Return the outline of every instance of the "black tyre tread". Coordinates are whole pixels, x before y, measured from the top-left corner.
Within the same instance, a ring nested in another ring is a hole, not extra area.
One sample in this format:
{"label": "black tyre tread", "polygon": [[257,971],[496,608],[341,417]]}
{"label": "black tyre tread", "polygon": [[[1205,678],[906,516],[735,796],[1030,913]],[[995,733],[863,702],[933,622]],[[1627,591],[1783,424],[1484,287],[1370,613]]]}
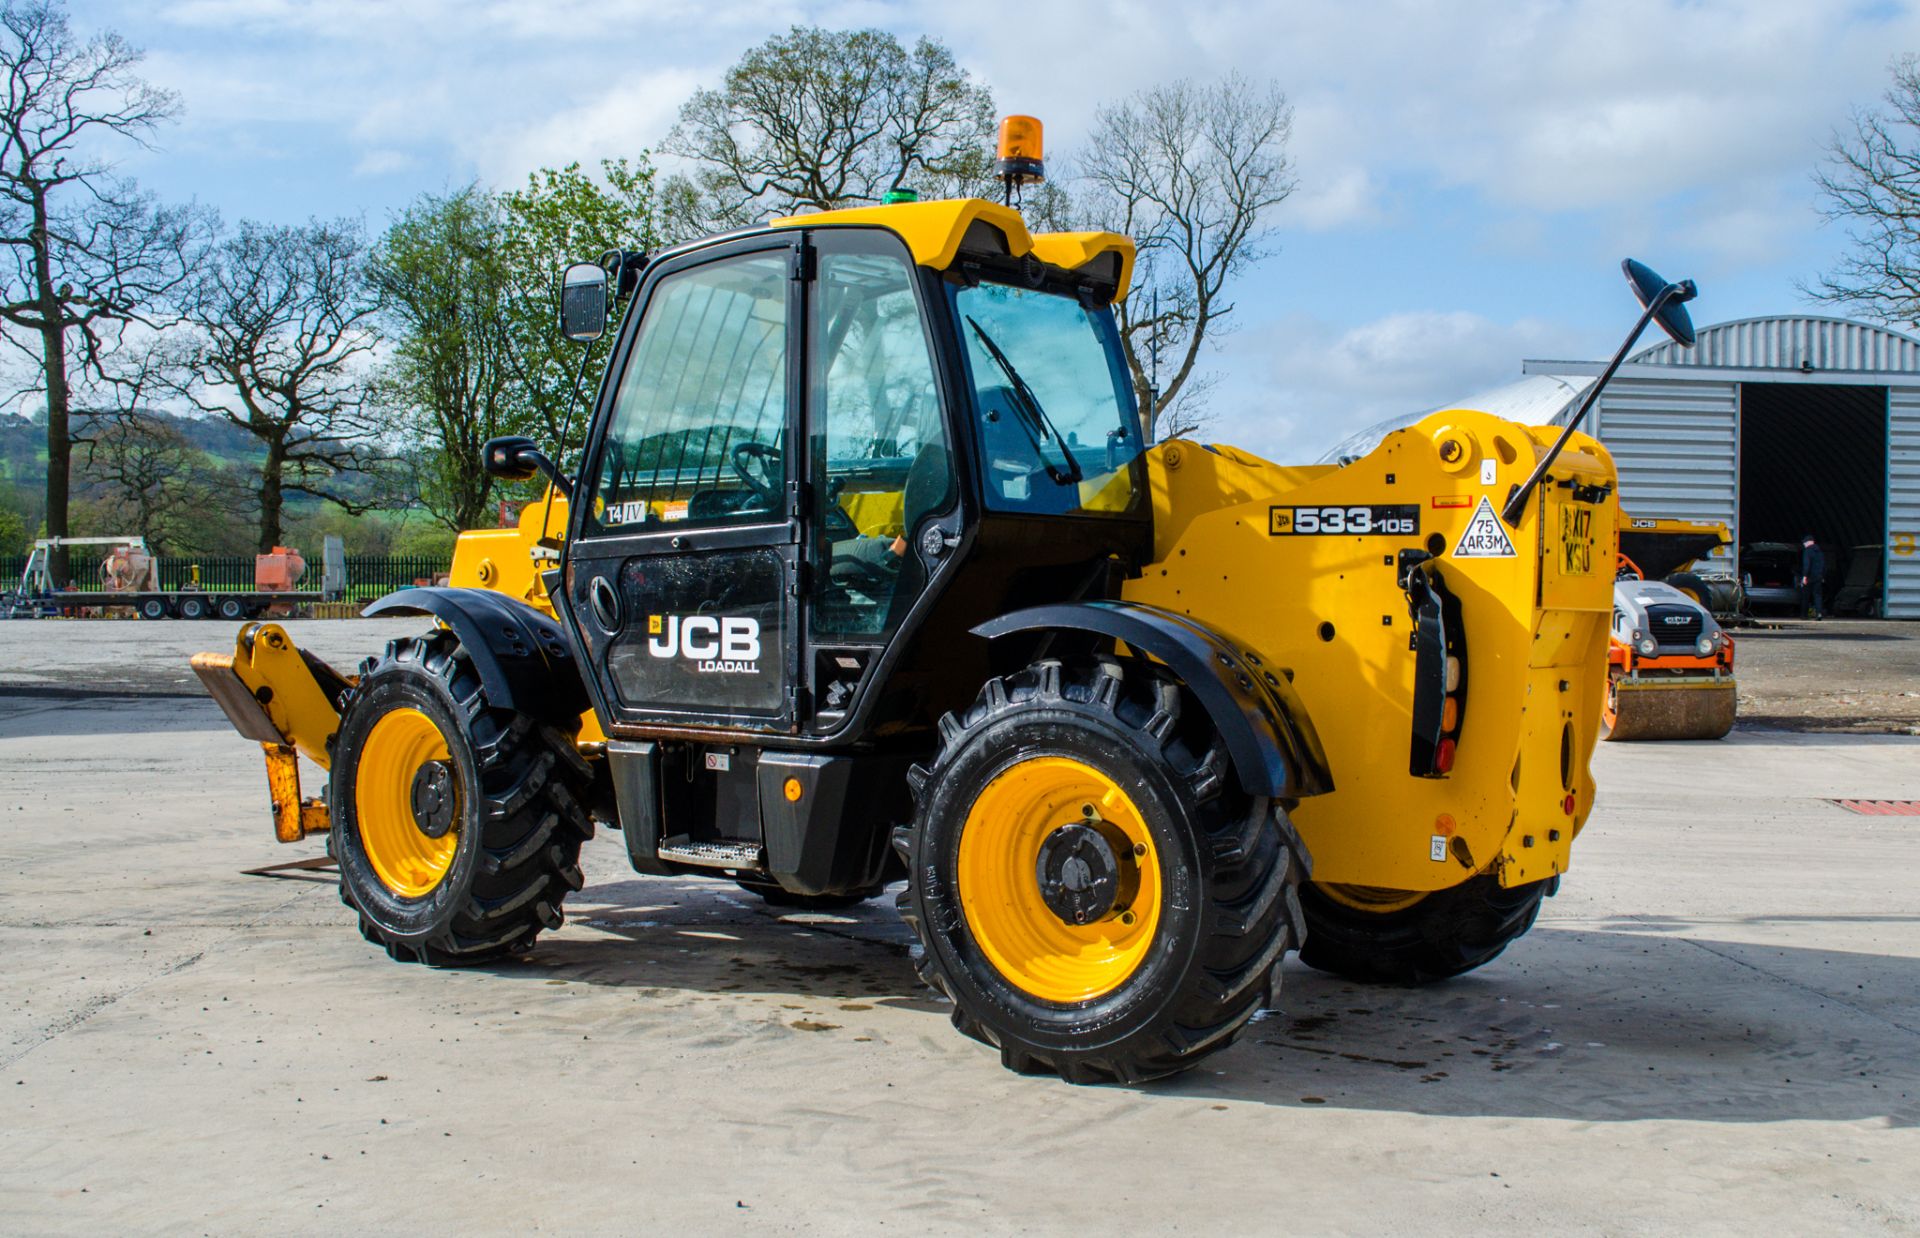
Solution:
{"label": "black tyre tread", "polygon": [[1482,874],[1450,889],[1435,892],[1410,907],[1387,913],[1368,913],[1334,901],[1311,882],[1302,887],[1300,898],[1309,931],[1301,959],[1314,968],[1360,982],[1411,985],[1450,979],[1491,962],[1533,925],[1543,899],[1557,889],[1557,878],[1504,889],[1492,874]]}
{"label": "black tyre tread", "polygon": [[[1163,671],[1145,663],[1108,661],[1071,669],[1047,659],[1010,676],[989,679],[967,711],[940,719],[941,751],[930,768],[915,767],[909,779],[918,803],[971,733],[1011,710],[1066,701],[1088,706],[1133,731],[1142,751],[1155,754],[1187,789],[1199,828],[1208,910],[1193,980],[1158,1020],[1158,1032],[1095,1052],[1049,1049],[1004,1038],[966,1009],[942,968],[916,903],[916,882],[910,880],[897,899],[898,910],[916,937],[913,959],[920,979],[954,1003],[951,1020],[960,1032],[999,1048],[1004,1066],[1021,1074],[1052,1073],[1071,1083],[1137,1083],[1185,1070],[1207,1054],[1231,1045],[1253,1014],[1271,1004],[1285,953],[1301,945],[1296,887],[1309,867],[1306,853],[1282,807],[1246,797],[1234,779],[1224,747],[1199,709],[1183,709],[1183,689]],[[899,827],[891,836],[895,848],[913,872],[914,827]]]}
{"label": "black tyre tread", "polygon": [[592,771],[562,733],[528,716],[489,705],[479,676],[453,632],[439,630],[420,638],[391,641],[383,655],[362,664],[360,683],[345,697],[343,717],[382,675],[423,672],[440,682],[465,728],[479,774],[480,853],[466,895],[443,925],[421,938],[404,938],[388,931],[353,895],[342,867],[342,898],[360,912],[361,933],[400,960],[447,967],[481,962],[530,949],[540,932],[561,927],[563,898],[585,884],[578,863],[581,844],[595,832],[583,806]]}

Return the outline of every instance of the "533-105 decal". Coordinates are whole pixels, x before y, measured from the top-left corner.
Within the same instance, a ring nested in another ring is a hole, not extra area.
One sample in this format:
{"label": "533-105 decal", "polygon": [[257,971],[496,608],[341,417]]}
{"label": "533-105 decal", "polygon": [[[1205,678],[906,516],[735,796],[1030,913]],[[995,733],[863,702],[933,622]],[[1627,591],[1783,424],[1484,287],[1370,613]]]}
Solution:
{"label": "533-105 decal", "polygon": [[1270,508],[1270,534],[1275,536],[1292,535],[1372,535],[1411,536],[1419,534],[1420,508],[1414,504],[1395,505],[1321,506],[1274,506]]}

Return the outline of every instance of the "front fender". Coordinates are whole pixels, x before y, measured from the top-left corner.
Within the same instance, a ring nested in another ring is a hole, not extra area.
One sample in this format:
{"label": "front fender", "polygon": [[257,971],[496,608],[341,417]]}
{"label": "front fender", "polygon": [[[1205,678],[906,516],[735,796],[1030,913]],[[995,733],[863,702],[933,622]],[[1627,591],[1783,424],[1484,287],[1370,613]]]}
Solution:
{"label": "front fender", "polygon": [[1265,666],[1256,653],[1239,648],[1224,635],[1191,618],[1145,604],[1104,600],[1053,604],[1024,609],[993,619],[971,630],[990,640],[1021,632],[1111,638],[1161,661],[1187,685],[1219,727],[1240,783],[1251,795],[1293,799],[1330,792],[1334,786],[1322,746],[1304,706],[1281,670]]}
{"label": "front fender", "polygon": [[362,612],[365,616],[417,613],[434,615],[458,636],[486,688],[489,705],[513,709],[559,726],[570,727],[590,705],[582,674],[562,627],[553,619],[525,603],[489,589],[432,586],[402,589],[376,601]]}

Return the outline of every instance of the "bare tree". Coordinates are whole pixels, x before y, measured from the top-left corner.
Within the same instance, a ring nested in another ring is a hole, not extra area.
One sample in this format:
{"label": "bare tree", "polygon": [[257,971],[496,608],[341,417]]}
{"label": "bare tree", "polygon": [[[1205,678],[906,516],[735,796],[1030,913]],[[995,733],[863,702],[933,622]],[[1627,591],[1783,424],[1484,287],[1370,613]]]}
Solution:
{"label": "bare tree", "polygon": [[[41,375],[47,407],[46,527],[50,536],[68,534],[71,453],[70,414],[76,365],[94,371],[126,322],[136,321],[183,281],[207,216],[196,208],[162,208],[92,154],[106,138],[140,144],[177,110],[176,99],[134,75],[143,54],[113,32],[82,39],[71,31],[63,6],[43,0],[0,7],[0,74],[6,79],[0,101],[0,240],[12,262],[0,264],[0,318],[10,329],[5,338],[33,356]],[[52,566],[58,581],[67,578],[65,554],[57,551]]]}
{"label": "bare tree", "polygon": [[175,417],[149,412],[118,412],[102,415],[77,414],[76,443],[82,450],[75,496],[94,508],[93,526],[106,533],[138,533],[156,554],[204,549],[196,543],[207,525],[237,515],[235,495],[187,439]]}
{"label": "bare tree", "polygon": [[680,236],[749,224],[773,215],[879,203],[891,189],[912,188],[925,197],[957,196],[985,184],[992,162],[994,115],[990,91],[977,84],[943,44],[923,38],[909,50],[885,30],[836,31],[797,26],[751,50],[728,71],[720,89],[700,90],[687,102],[662,149],[696,164],[693,176],[672,178],[662,190],[669,230]]}
{"label": "bare tree", "polygon": [[351,489],[382,465],[381,426],[369,406],[366,381],[370,355],[380,339],[375,322],[376,304],[368,278],[369,245],[357,221],[343,220],[277,227],[245,221],[214,248],[195,277],[182,307],[182,340],[163,346],[168,388],[203,413],[221,417],[257,438],[264,450],[258,485],[259,548],[264,553],[282,540],[285,496],[291,493],[312,495],[358,514],[376,505],[375,496]]}
{"label": "bare tree", "polygon": [[1884,96],[1886,111],[1855,110],[1851,120],[1852,133],[1836,133],[1827,146],[1827,166],[1815,174],[1825,219],[1846,226],[1852,247],[1831,270],[1804,291],[1820,300],[1845,305],[1884,321],[1920,326],[1920,59],[1908,54],[1892,66],[1893,83]]}
{"label": "bare tree", "polygon": [[1078,172],[1068,203],[1041,204],[1044,212],[1065,213],[1089,225],[1133,236],[1139,248],[1132,288],[1117,310],[1142,424],[1159,438],[1189,432],[1201,423],[1204,380],[1194,374],[1204,343],[1220,336],[1235,306],[1228,296],[1232,281],[1265,255],[1272,213],[1296,188],[1286,150],[1293,113],[1280,89],[1231,75],[1209,84],[1184,80],[1148,90],[1099,111],[1090,141],[1074,162]]}

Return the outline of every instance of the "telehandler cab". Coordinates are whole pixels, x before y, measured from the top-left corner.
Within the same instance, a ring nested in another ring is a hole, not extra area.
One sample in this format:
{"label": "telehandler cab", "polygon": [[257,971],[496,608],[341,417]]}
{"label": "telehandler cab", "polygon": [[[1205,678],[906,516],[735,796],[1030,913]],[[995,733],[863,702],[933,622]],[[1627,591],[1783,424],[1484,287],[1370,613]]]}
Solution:
{"label": "telehandler cab", "polygon": [[[1228,446],[1146,441],[1112,307],[1128,289],[1134,245],[1110,233],[1030,234],[1017,211],[978,199],[822,212],[566,272],[561,329],[590,339],[625,301],[577,474],[568,476],[528,438],[494,439],[485,455],[497,477],[550,481],[516,527],[461,535],[450,587],[402,589],[366,613],[431,615],[433,626],[342,675],[297,650],[278,625],[248,625],[233,656],[200,654],[194,665],[240,731],[266,748],[278,837],[327,833],[362,934],[397,959],[454,965],[524,950],[560,923],[595,821],[617,829],[638,872],[728,878],[778,903],[845,907],[898,882],[922,977],[952,1000],[955,1025],[998,1049],[1005,1065],[1080,1081],[1139,1080],[1180,1070],[1227,1044],[1271,995],[1283,955],[1360,980],[1431,981],[1485,964],[1530,926],[1594,801],[1589,765],[1604,693],[1617,512],[1613,463],[1598,442],[1459,409],[1430,416],[1347,466],[1282,467]],[[301,800],[296,751],[330,772],[326,800]],[[1654,294],[1673,312],[1681,285]]]}

